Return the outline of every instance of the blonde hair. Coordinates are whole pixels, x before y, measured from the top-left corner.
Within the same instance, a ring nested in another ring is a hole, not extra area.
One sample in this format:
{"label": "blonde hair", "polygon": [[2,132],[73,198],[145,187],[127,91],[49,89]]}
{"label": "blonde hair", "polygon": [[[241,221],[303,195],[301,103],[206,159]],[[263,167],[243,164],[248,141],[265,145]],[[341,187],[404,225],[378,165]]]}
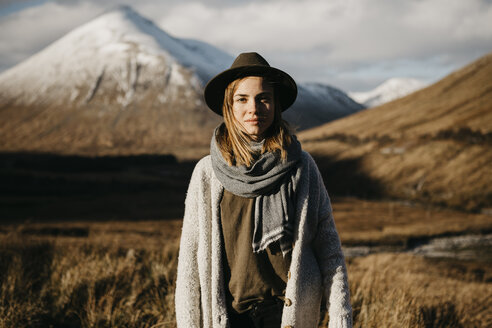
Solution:
{"label": "blonde hair", "polygon": [[252,140],[247,133],[243,132],[233,113],[233,96],[240,82],[249,76],[246,76],[235,80],[228,85],[224,92],[224,99],[222,109],[224,119],[224,123],[219,128],[217,132],[216,138],[218,145],[223,157],[229,165],[234,166],[244,165],[248,167],[252,165],[258,155],[267,152],[279,152],[283,161],[287,158],[287,147],[292,143],[292,133],[288,123],[281,118],[281,108],[279,99],[276,92],[274,79],[268,77],[262,76],[265,81],[273,86],[274,92],[274,111],[275,109],[274,119],[272,123],[265,133],[265,141],[260,153],[253,150],[250,144]]}

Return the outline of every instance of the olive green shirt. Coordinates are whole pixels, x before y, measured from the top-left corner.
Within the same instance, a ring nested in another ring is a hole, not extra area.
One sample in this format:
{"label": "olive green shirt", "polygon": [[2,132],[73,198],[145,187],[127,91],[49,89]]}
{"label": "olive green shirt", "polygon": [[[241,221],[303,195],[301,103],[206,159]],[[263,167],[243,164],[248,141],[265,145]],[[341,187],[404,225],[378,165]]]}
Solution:
{"label": "olive green shirt", "polygon": [[277,297],[283,299],[288,276],[288,272],[291,260],[290,252],[284,257],[277,242],[271,244],[266,251],[254,253],[252,247],[252,240],[254,225],[254,198],[248,198],[240,197],[224,189],[223,196],[220,203],[222,229],[225,247],[225,256],[226,286],[229,292],[228,306],[238,313],[242,313],[250,309],[256,302]]}

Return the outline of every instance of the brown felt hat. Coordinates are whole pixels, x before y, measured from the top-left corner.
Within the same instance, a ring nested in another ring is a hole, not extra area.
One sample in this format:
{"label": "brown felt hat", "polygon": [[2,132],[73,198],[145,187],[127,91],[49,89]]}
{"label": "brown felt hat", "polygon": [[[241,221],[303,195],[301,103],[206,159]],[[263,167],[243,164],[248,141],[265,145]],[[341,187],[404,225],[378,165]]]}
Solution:
{"label": "brown felt hat", "polygon": [[280,70],[270,66],[266,60],[256,52],[250,52],[248,53],[241,53],[234,61],[230,68],[220,73],[210,80],[205,87],[204,94],[205,100],[209,108],[218,114],[222,116],[222,109],[225,90],[229,84],[236,79],[248,76],[267,76],[277,82],[275,86],[275,92],[278,94],[282,111],[284,111],[293,104],[297,96],[297,87],[295,82],[290,75]]}

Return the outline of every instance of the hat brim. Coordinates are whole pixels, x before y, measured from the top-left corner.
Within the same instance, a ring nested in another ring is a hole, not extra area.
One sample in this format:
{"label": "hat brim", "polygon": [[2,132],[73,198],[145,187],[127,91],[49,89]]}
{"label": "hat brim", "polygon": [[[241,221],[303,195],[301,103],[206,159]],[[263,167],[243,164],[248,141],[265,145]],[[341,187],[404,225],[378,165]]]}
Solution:
{"label": "hat brim", "polygon": [[208,82],[205,88],[204,93],[205,100],[208,107],[217,114],[222,116],[222,110],[225,90],[230,83],[236,79],[251,76],[268,76],[278,83],[275,86],[275,92],[278,93],[281,108],[282,112],[289,108],[294,102],[297,96],[297,85],[291,76],[284,72],[273,67],[254,65],[249,66],[245,66],[228,69],[217,75]]}

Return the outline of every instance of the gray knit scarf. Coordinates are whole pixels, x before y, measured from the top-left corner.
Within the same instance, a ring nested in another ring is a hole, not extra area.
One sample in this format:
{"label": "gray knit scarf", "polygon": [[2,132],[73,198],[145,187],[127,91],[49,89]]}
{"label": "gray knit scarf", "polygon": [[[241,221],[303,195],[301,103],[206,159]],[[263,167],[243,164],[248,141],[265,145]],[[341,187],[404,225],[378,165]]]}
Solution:
{"label": "gray knit scarf", "polygon": [[[255,198],[254,219],[254,232],[252,242],[253,251],[258,252],[266,249],[272,242],[279,241],[281,250],[284,255],[291,250],[295,216],[295,208],[294,189],[297,184],[296,172],[301,156],[301,147],[294,135],[291,144],[287,150],[288,156],[284,162],[281,158],[279,152],[268,152],[260,155],[252,166],[229,166],[221,154],[216,141],[217,127],[212,138],[210,151],[214,173],[225,189],[238,196]],[[251,147],[255,150],[261,150],[262,143],[253,143]]]}

